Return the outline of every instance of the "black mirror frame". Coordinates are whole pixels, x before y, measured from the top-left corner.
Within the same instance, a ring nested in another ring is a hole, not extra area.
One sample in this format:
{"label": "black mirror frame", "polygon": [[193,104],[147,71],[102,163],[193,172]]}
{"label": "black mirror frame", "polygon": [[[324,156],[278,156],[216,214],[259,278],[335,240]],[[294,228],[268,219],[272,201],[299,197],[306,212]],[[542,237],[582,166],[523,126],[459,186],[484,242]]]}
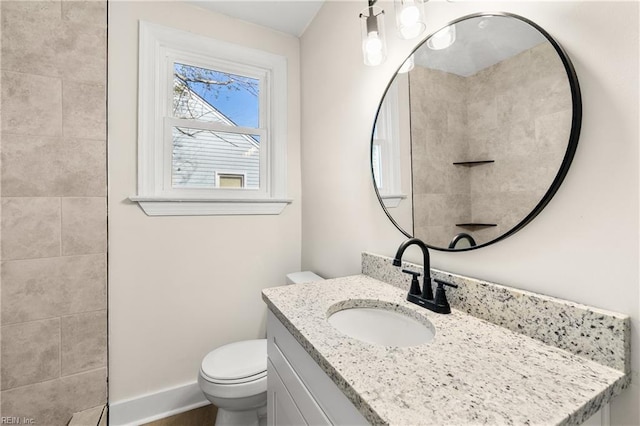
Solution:
{"label": "black mirror frame", "polygon": [[[450,22],[443,28],[468,19],[489,16],[498,16],[515,18],[528,24],[540,32],[554,48],[563,63],[569,82],[572,100],[572,120],[570,134],[566,152],[557,174],[541,200],[525,218],[508,231],[494,239],[479,245],[458,249],[453,249],[433,246],[427,243],[427,248],[447,252],[461,252],[479,249],[500,241],[516,233],[533,220],[546,206],[557,192],[567,174],[576,152],[581,129],[582,115],[582,99],[577,75],[574,66],[563,48],[550,34],[537,24],[528,19],[518,15],[506,12],[482,12],[463,16]],[[374,189],[382,208],[389,219],[399,231],[409,238],[415,237],[402,228],[394,219],[384,204],[375,182],[373,166],[373,130],[372,133],[370,151],[371,174]],[[375,116],[374,127],[380,113],[383,101],[400,68],[400,66],[386,87]],[[412,51],[409,56],[415,53],[430,37],[442,28],[427,35]],[[412,215],[415,224],[415,210]]]}

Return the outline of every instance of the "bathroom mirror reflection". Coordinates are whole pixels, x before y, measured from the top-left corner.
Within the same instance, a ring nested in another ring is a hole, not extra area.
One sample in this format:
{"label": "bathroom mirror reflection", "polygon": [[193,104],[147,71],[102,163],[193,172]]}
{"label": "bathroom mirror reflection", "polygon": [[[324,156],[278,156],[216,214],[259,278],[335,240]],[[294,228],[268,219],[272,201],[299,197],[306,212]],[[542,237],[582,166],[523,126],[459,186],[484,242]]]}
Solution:
{"label": "bathroom mirror reflection", "polygon": [[420,238],[432,248],[444,250],[469,250],[479,248],[500,240],[521,229],[541,211],[557,190],[568,170],[578,142],[581,117],[581,102],[577,77],[569,59],[557,42],[539,26],[519,16],[502,13],[486,13],[464,17],[432,35],[415,50],[391,81],[381,102],[372,135],[371,160],[374,185],[382,206],[391,220],[405,235]]}

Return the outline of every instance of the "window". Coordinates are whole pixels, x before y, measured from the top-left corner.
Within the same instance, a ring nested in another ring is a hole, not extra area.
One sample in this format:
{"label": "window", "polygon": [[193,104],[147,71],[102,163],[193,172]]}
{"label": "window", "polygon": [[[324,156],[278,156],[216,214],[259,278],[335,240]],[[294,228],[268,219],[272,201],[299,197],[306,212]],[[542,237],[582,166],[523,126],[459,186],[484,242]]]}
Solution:
{"label": "window", "polygon": [[409,140],[407,136],[403,136],[401,115],[406,112],[400,109],[398,82],[396,78],[389,88],[381,105],[374,128],[371,151],[372,168],[375,183],[384,205],[388,208],[397,207],[406,196],[401,189],[402,184],[401,167],[400,162],[403,149],[408,150]]}
{"label": "window", "polygon": [[290,201],[286,196],[286,59],[280,56],[140,21],[138,175],[138,195],[132,198],[150,215],[251,214],[279,214]]}

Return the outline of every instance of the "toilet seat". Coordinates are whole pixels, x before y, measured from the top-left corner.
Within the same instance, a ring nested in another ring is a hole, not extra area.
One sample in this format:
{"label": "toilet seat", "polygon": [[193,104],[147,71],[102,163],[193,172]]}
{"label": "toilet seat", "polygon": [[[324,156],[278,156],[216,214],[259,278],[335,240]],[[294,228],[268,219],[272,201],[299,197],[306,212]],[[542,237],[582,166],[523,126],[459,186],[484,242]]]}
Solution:
{"label": "toilet seat", "polygon": [[249,383],[266,377],[267,373],[266,371],[244,378],[232,380],[227,380],[209,377],[205,372],[201,370],[201,374],[205,380],[211,383],[219,384],[224,385],[229,385]]}
{"label": "toilet seat", "polygon": [[267,346],[266,339],[256,339],[231,343],[218,348],[210,352],[203,360],[201,366],[201,374],[203,378],[209,382],[225,385],[239,384],[252,382],[266,377],[267,363]]}

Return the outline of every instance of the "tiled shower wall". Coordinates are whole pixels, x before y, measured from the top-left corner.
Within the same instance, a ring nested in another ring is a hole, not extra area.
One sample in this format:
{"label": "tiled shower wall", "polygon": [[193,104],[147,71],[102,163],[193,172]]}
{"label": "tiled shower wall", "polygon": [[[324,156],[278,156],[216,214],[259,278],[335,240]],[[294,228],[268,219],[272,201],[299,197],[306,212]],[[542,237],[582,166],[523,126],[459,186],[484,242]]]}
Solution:
{"label": "tiled shower wall", "polygon": [[106,251],[107,247],[106,200],[106,43],[107,8],[105,1],[1,1],[1,189],[1,386],[1,416],[26,417],[41,425],[66,425],[73,413],[106,403],[107,391]]}
{"label": "tiled shower wall", "polygon": [[[486,242],[509,230],[527,215],[541,199],[555,177],[566,150],[572,114],[572,102],[563,65],[553,47],[547,42],[535,47],[468,77],[463,77],[417,66],[410,74],[414,193],[415,234],[437,246],[446,247],[455,234],[462,232],[471,233],[479,243]],[[497,227],[471,230],[455,226],[456,222],[482,222],[497,223]],[[451,162],[495,159],[495,163],[471,167],[453,166]],[[424,153],[425,159],[414,153]]]}
{"label": "tiled shower wall", "polygon": [[447,247],[453,236],[462,231],[454,224],[469,221],[471,213],[469,170],[465,167],[456,167],[451,163],[467,160],[469,145],[466,128],[467,123],[466,84],[465,78],[457,75],[417,66],[409,74],[410,96],[414,227],[414,235],[438,247]]}

